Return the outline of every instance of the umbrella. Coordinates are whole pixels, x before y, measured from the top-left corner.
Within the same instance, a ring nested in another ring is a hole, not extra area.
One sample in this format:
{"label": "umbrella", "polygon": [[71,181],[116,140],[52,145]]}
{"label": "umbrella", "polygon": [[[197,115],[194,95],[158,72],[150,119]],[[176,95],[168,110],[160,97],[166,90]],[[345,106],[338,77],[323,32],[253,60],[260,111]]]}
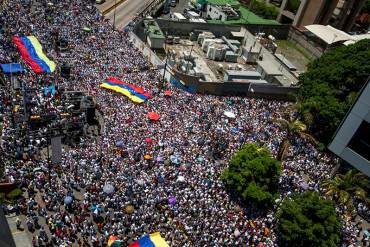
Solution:
{"label": "umbrella", "polygon": [[105,184],[103,188],[104,193],[108,194],[112,194],[114,191],[114,186],[110,184]]}
{"label": "umbrella", "polygon": [[121,245],[121,240],[117,237],[112,235],[112,236],[109,237],[108,244],[109,247],[117,247]]}
{"label": "umbrella", "polygon": [[42,172],[42,168],[40,167],[36,167],[38,168],[34,168],[33,171],[34,173],[38,172]]}
{"label": "umbrella", "polygon": [[197,98],[196,100],[197,102],[201,102],[203,100],[201,98]]}
{"label": "umbrella", "polygon": [[95,213],[101,212],[102,210],[102,208],[97,207],[99,206],[94,205],[91,207],[91,211],[93,211]]}
{"label": "umbrella", "polygon": [[145,156],[144,154],[144,159],[147,160],[151,159],[153,157],[151,155],[147,154]]}
{"label": "umbrella", "polygon": [[123,147],[124,143],[122,140],[116,142],[116,147]]}
{"label": "umbrella", "polygon": [[85,28],[84,26],[82,30],[86,32],[91,32],[92,31],[91,28],[85,26]]}
{"label": "umbrella", "polygon": [[178,176],[177,181],[180,182],[185,182],[185,177],[183,176]]}
{"label": "umbrella", "polygon": [[228,100],[225,102],[229,105],[233,105],[234,104],[233,100]]}
{"label": "umbrella", "polygon": [[163,162],[164,160],[162,156],[158,156],[156,159],[157,162]]}
{"label": "umbrella", "polygon": [[157,178],[159,183],[164,183],[164,178],[162,176],[158,176]]}
{"label": "umbrella", "polygon": [[204,158],[200,156],[200,158],[199,156],[196,160],[201,163],[204,161]]}
{"label": "umbrella", "polygon": [[131,205],[129,205],[125,207],[125,212],[128,214],[132,214],[135,210],[133,206]]}
{"label": "umbrella", "polygon": [[150,138],[146,138],[145,140],[147,144],[148,144],[152,143],[152,139]]}
{"label": "umbrella", "polygon": [[224,111],[224,115],[229,118],[236,118],[236,116],[233,112],[229,111]]}
{"label": "umbrella", "polygon": [[70,196],[66,196],[64,199],[64,203],[67,205],[71,204],[73,200],[74,199]]}
{"label": "umbrella", "polygon": [[142,186],[142,184],[143,186],[145,182],[143,181],[145,180],[139,179],[135,181],[137,182],[136,183]]}
{"label": "umbrella", "polygon": [[175,164],[180,164],[181,160],[179,156],[175,155],[171,155],[170,158],[171,162]]}
{"label": "umbrella", "polygon": [[157,113],[153,112],[149,112],[147,115],[150,120],[154,121],[158,121],[160,119],[160,115]]}
{"label": "umbrella", "polygon": [[171,96],[172,94],[172,92],[168,90],[167,89],[164,93],[165,96]]}
{"label": "umbrella", "polygon": [[299,184],[302,189],[307,190],[309,186],[307,182],[303,181]]}
{"label": "umbrella", "polygon": [[171,197],[168,199],[168,203],[173,206],[174,205],[175,205],[177,201],[175,197]]}
{"label": "umbrella", "polygon": [[179,167],[179,170],[182,171],[186,171],[187,169],[187,167],[183,165]]}

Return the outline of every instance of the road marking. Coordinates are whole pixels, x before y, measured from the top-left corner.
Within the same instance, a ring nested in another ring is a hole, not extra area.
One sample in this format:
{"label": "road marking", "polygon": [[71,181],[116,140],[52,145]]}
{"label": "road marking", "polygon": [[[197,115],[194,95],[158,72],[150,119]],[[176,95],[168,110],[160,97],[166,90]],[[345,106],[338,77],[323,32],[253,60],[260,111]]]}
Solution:
{"label": "road marking", "polygon": [[112,11],[112,10],[116,8],[121,4],[127,0],[118,0],[117,2],[107,9],[103,11],[102,12],[103,15],[105,15]]}

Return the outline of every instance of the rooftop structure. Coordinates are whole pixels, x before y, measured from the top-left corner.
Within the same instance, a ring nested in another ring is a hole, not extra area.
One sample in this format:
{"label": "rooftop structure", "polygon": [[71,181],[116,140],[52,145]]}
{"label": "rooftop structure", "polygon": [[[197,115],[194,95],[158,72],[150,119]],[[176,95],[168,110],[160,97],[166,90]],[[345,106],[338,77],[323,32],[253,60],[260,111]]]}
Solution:
{"label": "rooftop structure", "polygon": [[245,7],[238,2],[240,1],[232,0],[194,0],[193,3],[200,8],[204,8],[206,5],[206,16],[212,20],[208,20],[211,23],[236,24],[234,25],[245,24],[264,24],[279,25],[278,21],[265,19],[256,15]]}
{"label": "rooftop structure", "polygon": [[165,37],[161,29],[158,25],[156,21],[152,19],[146,19],[148,20],[144,20],[144,24],[146,32],[147,40],[148,43],[151,48],[156,49],[162,49],[165,41]]}
{"label": "rooftop structure", "polygon": [[370,34],[356,35],[351,35],[344,32],[329,25],[323,26],[325,25],[321,25],[316,24],[312,25],[305,26],[305,30],[306,29],[321,40],[327,45],[331,45],[337,43],[341,43],[345,45],[347,45],[355,43],[360,40],[364,39],[368,39],[370,38]]}

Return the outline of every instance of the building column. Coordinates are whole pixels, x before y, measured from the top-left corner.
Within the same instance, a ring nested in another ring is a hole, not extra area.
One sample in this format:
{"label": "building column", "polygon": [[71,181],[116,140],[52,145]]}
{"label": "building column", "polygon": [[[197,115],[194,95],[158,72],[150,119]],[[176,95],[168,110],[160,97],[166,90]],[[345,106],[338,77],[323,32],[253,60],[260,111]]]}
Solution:
{"label": "building column", "polygon": [[346,16],[345,21],[342,25],[342,30],[346,32],[352,31],[351,30],[352,28],[356,20],[356,19],[364,5],[366,1],[367,0],[360,0],[356,1],[352,1],[349,15]]}
{"label": "building column", "polygon": [[302,0],[300,5],[298,9],[292,24],[294,26],[299,26],[301,23],[303,17],[305,13],[306,7],[308,3],[308,0]]}
{"label": "building column", "polygon": [[279,22],[281,22],[282,16],[282,14],[285,9],[288,2],[288,0],[283,0],[283,1],[280,7],[279,12],[279,13],[276,20]]}

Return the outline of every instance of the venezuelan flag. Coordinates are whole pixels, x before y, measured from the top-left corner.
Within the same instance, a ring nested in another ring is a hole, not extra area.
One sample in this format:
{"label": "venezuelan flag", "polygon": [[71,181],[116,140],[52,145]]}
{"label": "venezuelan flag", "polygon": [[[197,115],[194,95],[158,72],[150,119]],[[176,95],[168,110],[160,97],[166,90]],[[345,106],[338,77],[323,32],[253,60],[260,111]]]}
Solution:
{"label": "venezuelan flag", "polygon": [[26,63],[30,65],[33,71],[38,74],[43,73],[51,73],[55,71],[56,66],[54,62],[47,58],[43,51],[40,43],[35,36],[24,36],[20,37],[14,36],[13,41],[17,47]]}
{"label": "venezuelan flag", "polygon": [[146,235],[141,238],[133,243],[134,244],[129,245],[129,247],[169,247],[169,246],[166,241],[162,238],[159,232],[156,232],[149,235]]}
{"label": "venezuelan flag", "polygon": [[108,89],[124,95],[130,99],[132,101],[136,103],[142,103],[151,98],[151,95],[143,90],[142,88],[120,81],[117,79],[112,77],[110,78],[109,78],[103,83],[99,86],[102,88]]}
{"label": "venezuelan flag", "polygon": [[119,238],[115,236],[110,236],[108,242],[108,246],[111,247],[119,247],[121,243],[121,239],[120,241]]}

